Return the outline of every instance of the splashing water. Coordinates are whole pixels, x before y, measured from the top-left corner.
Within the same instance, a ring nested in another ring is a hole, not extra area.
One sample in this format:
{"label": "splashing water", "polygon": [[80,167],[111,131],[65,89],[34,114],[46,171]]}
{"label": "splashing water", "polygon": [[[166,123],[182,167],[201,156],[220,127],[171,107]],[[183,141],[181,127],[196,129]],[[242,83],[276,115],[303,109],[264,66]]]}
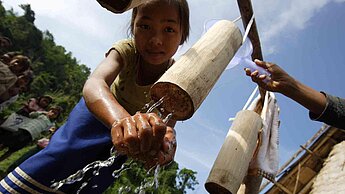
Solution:
{"label": "splashing water", "polygon": [[[71,175],[65,179],[62,180],[57,182],[54,182],[50,187],[54,189],[54,190],[58,190],[60,188],[64,185],[71,184],[81,181],[85,177],[86,173],[92,171],[92,175],[95,176],[99,175],[100,168],[101,169],[107,167],[109,167],[114,163],[115,159],[121,155],[116,152],[115,150],[114,152],[112,147],[111,152],[111,158],[110,156],[107,160],[101,161],[96,161],[91,163],[87,165],[82,169]],[[81,189],[82,189],[86,186],[88,181],[90,181],[92,177],[90,177],[87,181],[82,184],[77,193],[79,193]],[[92,186],[95,187],[95,186],[96,185]]]}
{"label": "splashing water", "polygon": [[118,191],[118,194],[126,194],[131,192],[131,188],[128,186],[124,186],[126,187],[120,187]]}
{"label": "splashing water", "polygon": [[116,170],[112,173],[112,176],[116,179],[118,179],[123,173],[124,172],[129,169],[130,169],[131,165],[135,162],[132,160],[128,163],[126,163],[122,164],[122,165],[120,169]]}
{"label": "splashing water", "polygon": [[[71,175],[65,179],[57,182],[53,181],[50,187],[55,190],[60,189],[63,185],[67,185],[82,181],[87,173],[92,171],[92,176],[82,183],[82,184],[76,193],[79,194],[83,188],[87,186],[89,181],[95,176],[99,176],[101,168],[106,168],[112,166],[114,162],[121,154],[117,153],[113,146],[110,151],[110,156],[107,160],[101,161],[96,161],[91,163],[87,165],[82,169]],[[153,181],[149,181],[145,180],[142,182],[141,186],[136,189],[137,193],[145,193],[145,189],[153,186],[157,189],[159,185],[158,178],[158,174],[161,168],[159,164],[158,164],[152,168],[155,168],[154,177]],[[122,175],[124,171],[129,170],[134,161],[132,159],[131,161],[122,165],[120,169],[113,171],[112,175],[116,180]],[[151,112],[158,107],[164,102],[164,96],[158,101],[150,106],[147,103],[144,107],[145,109],[148,108],[147,113]],[[172,117],[174,113],[169,113],[163,120],[164,123],[167,123]],[[129,188],[124,188],[123,192],[125,192]],[[92,188],[97,188],[97,185],[93,185]],[[148,172],[150,174],[151,169]],[[163,110],[159,111],[165,112]]]}
{"label": "splashing water", "polygon": [[156,102],[148,109],[146,113],[150,113],[155,109],[161,105],[164,101],[165,96],[164,96]]}
{"label": "splashing water", "polygon": [[140,194],[145,194],[145,191],[146,189],[154,187],[154,189],[156,189],[157,190],[159,186],[158,176],[161,169],[161,167],[158,163],[157,165],[148,170],[147,175],[151,174],[151,170],[152,172],[154,168],[153,180],[151,177],[146,178],[142,181],[140,186],[136,188],[134,192]]}

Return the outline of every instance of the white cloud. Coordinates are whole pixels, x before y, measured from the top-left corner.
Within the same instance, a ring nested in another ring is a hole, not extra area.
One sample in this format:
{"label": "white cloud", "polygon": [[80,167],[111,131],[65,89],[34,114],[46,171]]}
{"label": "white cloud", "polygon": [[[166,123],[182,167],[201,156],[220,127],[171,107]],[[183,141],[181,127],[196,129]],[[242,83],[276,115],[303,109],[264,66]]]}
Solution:
{"label": "white cloud", "polygon": [[345,1],[343,0],[306,0],[302,1],[298,0],[285,1],[267,0],[261,0],[257,1],[254,1],[254,7],[260,35],[261,41],[263,45],[265,54],[274,53],[278,48],[276,40],[284,36],[297,33],[305,28],[312,17],[316,14],[325,6],[329,3],[334,2],[340,3]]}
{"label": "white cloud", "polygon": [[210,167],[213,165],[212,162],[213,161],[207,160],[204,159],[206,158],[200,157],[200,153],[197,153],[189,151],[186,149],[178,149],[177,154],[182,159],[184,160],[182,161],[178,161],[181,162],[187,166],[193,164],[193,166],[188,166],[191,167],[195,167],[196,163],[200,165],[203,168],[210,170]]}

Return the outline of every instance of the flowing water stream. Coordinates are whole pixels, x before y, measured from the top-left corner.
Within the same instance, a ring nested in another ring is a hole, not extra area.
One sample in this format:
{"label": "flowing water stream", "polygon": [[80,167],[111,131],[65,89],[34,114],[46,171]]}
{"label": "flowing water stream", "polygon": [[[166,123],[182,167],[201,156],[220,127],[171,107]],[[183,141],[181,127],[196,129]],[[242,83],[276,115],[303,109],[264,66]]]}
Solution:
{"label": "flowing water stream", "polygon": [[[101,161],[96,161],[91,163],[87,165],[82,169],[71,175],[65,179],[61,180],[62,181],[53,182],[50,187],[56,191],[64,185],[73,184],[77,182],[84,181],[81,185],[77,192],[79,194],[82,190],[82,189],[86,187],[91,179],[96,176],[100,175],[100,169],[104,168],[111,167],[116,159],[121,156],[113,147],[110,151],[110,156],[107,160]],[[158,164],[146,172],[149,174],[154,170],[154,177],[153,181],[145,179],[137,189],[133,192],[141,194],[145,193],[145,189],[153,186],[157,189],[159,185],[158,178],[158,174],[161,168],[159,164]],[[123,164],[120,169],[114,171],[112,175],[116,180],[122,175],[124,171],[130,169],[134,161],[130,159],[130,161]],[[143,109],[147,109],[146,114],[152,112],[164,102],[164,96],[158,101],[152,104],[150,103],[145,105]],[[121,187],[119,193],[128,193],[131,189],[128,187]],[[169,113],[163,120],[163,122],[167,123],[173,115],[173,113]],[[85,176],[88,172],[92,172],[92,176],[84,180]],[[93,185],[92,188],[97,188],[97,185]],[[165,112],[162,108],[159,112]]]}

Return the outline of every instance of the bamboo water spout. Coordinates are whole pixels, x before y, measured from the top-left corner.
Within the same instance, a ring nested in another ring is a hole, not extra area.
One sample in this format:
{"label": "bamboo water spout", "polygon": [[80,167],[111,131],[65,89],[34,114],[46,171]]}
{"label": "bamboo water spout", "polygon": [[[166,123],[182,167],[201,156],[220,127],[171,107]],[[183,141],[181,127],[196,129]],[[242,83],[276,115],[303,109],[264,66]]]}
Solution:
{"label": "bamboo water spout", "polygon": [[97,0],[97,1],[101,6],[114,13],[122,13],[133,8],[138,6],[148,1],[149,0]]}
{"label": "bamboo water spout", "polygon": [[242,36],[240,30],[232,21],[222,20],[213,25],[183,56],[170,68],[163,75],[151,88],[150,93],[152,100],[157,101],[163,97],[165,97],[161,106],[166,112],[172,112],[174,120],[185,120],[191,117],[196,110],[197,110],[212,88],[242,43]]}

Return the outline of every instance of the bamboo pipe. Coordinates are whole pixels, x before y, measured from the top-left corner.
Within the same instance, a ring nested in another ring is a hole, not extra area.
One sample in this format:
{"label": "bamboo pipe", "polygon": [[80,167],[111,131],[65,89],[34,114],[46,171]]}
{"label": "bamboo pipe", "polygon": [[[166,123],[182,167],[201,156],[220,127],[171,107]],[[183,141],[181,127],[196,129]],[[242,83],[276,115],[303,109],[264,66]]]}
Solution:
{"label": "bamboo pipe", "polygon": [[196,110],[197,110],[212,88],[242,43],[242,36],[240,30],[232,21],[222,20],[215,24],[170,68],[166,71],[158,81],[151,87],[150,93],[152,100],[157,101],[163,97],[165,97],[161,106],[167,112],[173,113],[173,119],[178,120],[185,120],[191,117]]}
{"label": "bamboo pipe", "polygon": [[238,112],[218,155],[211,170],[205,185],[207,191],[212,194],[225,193],[223,194],[236,194],[247,172],[251,160],[255,150],[258,135],[258,131],[262,128],[262,120],[260,116],[253,111],[247,110],[243,110]]}
{"label": "bamboo pipe", "polygon": [[150,0],[97,0],[97,1],[101,6],[114,13],[122,13],[133,8],[138,6]]}

